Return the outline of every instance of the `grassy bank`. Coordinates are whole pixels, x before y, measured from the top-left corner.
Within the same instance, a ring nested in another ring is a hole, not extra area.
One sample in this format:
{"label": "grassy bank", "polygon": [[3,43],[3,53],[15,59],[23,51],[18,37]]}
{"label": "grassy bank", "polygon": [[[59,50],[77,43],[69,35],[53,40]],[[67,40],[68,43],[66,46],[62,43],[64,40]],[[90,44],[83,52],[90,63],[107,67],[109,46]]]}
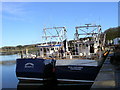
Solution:
{"label": "grassy bank", "polygon": [[38,51],[38,48],[36,47],[31,47],[33,48],[28,47],[24,47],[24,46],[20,48],[15,47],[17,48],[11,48],[11,50],[9,46],[9,48],[5,48],[0,51],[0,55],[7,55],[20,54],[22,51],[22,53],[26,53],[26,49],[28,53],[33,53]]}

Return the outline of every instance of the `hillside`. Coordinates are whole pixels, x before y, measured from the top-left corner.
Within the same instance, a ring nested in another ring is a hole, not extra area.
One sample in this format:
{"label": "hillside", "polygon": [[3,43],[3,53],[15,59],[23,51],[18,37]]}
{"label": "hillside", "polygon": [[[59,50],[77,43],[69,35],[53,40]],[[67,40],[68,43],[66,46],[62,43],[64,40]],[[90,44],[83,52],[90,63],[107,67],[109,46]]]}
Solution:
{"label": "hillside", "polygon": [[106,35],[106,40],[113,40],[115,38],[120,37],[120,27],[115,27],[117,28],[112,28],[108,29],[105,31]]}

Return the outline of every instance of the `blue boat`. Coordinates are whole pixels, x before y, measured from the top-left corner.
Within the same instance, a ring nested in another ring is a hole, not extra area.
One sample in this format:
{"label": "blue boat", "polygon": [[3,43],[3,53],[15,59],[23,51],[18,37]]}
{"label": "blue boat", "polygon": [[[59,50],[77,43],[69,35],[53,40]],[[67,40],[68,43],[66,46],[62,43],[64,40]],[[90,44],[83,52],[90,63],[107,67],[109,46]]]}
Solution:
{"label": "blue boat", "polygon": [[97,73],[99,72],[100,66],[99,66],[97,61],[93,60],[56,60],[48,59],[50,60],[38,58],[31,59],[33,58],[25,58],[23,59],[17,59],[17,61],[16,74],[19,80],[30,80],[34,81],[53,80],[53,79],[62,82],[93,82],[96,77]]}
{"label": "blue boat", "polygon": [[[94,81],[103,61],[101,60],[102,54],[100,45],[98,41],[99,35],[96,35],[97,33],[87,33],[87,35],[93,34],[92,35],[96,34],[94,36],[90,38],[86,38],[79,40],[75,40],[70,44],[68,45],[66,37],[66,28],[64,27],[55,27],[53,28],[46,28],[44,29],[45,35],[43,38],[45,38],[45,40],[48,40],[48,38],[57,38],[55,39],[59,41],[52,43],[54,42],[45,43],[37,46],[39,49],[39,55],[29,55],[29,54],[24,57],[17,59],[16,70],[16,76],[17,76],[19,80],[33,80],[37,81],[54,80],[61,82],[90,82],[90,83]],[[58,32],[55,35],[51,36],[46,36],[46,33],[47,29],[56,29],[54,30]],[[77,32],[79,31],[77,30],[75,31],[77,31],[75,35],[79,35]],[[88,28],[89,26],[88,24],[87,26],[83,26]],[[94,26],[99,28],[101,26]],[[79,27],[75,28],[78,29]],[[59,31],[56,30],[59,29]],[[69,46],[72,45],[74,46]]]}

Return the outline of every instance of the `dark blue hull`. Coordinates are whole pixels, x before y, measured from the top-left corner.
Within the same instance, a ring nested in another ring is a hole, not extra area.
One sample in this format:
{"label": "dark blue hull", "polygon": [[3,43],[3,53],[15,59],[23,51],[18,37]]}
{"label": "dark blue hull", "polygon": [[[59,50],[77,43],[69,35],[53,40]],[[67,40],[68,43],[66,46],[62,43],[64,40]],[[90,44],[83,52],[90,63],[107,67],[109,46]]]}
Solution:
{"label": "dark blue hull", "polygon": [[54,66],[52,65],[54,65],[52,61],[53,60],[38,59],[39,58],[34,59],[26,58],[28,59],[23,58],[25,59],[17,59],[16,68],[16,76],[17,76],[19,80],[27,79],[28,80],[41,80],[48,79],[52,78],[54,74],[53,70]]}
{"label": "dark blue hull", "polygon": [[56,76],[58,80],[63,81],[67,81],[68,79],[68,81],[72,80],[70,81],[75,80],[73,81],[82,80],[80,81],[85,80],[89,80],[90,81],[95,79],[97,74],[99,71],[100,67],[88,66],[77,66],[74,65],[70,66],[57,66],[56,69]]}
{"label": "dark blue hull", "polygon": [[52,79],[60,81],[83,81],[81,80],[86,81],[84,80],[89,81],[93,81],[96,77],[96,76],[99,71],[100,67],[98,66],[89,66],[73,65],[64,65],[58,66],[56,65],[55,67],[55,60],[37,59],[39,58],[34,59],[30,59],[31,58],[27,59],[17,59],[16,72],[16,76],[17,76],[19,80],[25,80],[23,79],[32,80],[48,80]]}

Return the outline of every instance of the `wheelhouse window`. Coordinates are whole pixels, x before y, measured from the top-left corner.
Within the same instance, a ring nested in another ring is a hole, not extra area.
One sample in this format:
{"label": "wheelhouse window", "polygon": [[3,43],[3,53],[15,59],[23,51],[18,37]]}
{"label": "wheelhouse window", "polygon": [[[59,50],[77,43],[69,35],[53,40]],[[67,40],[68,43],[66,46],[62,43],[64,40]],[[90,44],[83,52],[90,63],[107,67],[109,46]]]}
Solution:
{"label": "wheelhouse window", "polygon": [[42,48],[39,50],[42,51]]}
{"label": "wheelhouse window", "polygon": [[54,50],[54,48],[51,48],[51,50]]}
{"label": "wheelhouse window", "polygon": [[49,51],[49,48],[47,48],[47,51]]}

